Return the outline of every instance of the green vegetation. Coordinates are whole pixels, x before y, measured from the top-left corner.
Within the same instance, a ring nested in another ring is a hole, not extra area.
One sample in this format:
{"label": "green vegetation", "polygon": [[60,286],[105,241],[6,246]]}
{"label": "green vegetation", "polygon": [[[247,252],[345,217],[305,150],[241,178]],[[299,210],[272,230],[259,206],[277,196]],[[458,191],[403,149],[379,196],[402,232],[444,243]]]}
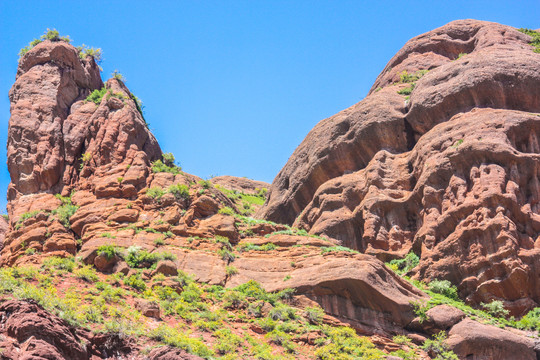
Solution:
{"label": "green vegetation", "polygon": [[392,270],[401,275],[406,274],[419,264],[420,259],[415,253],[411,252],[403,259],[395,259],[391,261],[387,264]]}
{"label": "green vegetation", "polygon": [[[30,267],[0,269],[0,292],[3,296],[24,299],[33,299],[46,309],[66,320],[71,325],[84,327],[96,333],[107,332],[133,337],[138,342],[150,338],[162,344],[180,348],[206,359],[241,359],[246,358],[283,360],[306,356],[305,348],[295,345],[296,339],[312,331],[321,331],[321,337],[317,341],[316,356],[320,359],[339,359],[376,358],[383,355],[367,339],[359,336],[351,328],[333,327],[322,324],[323,310],[317,307],[299,311],[282,301],[291,297],[294,290],[290,289],[272,293],[266,292],[258,283],[251,281],[232,289],[225,289],[221,286],[196,283],[192,277],[182,272],[176,277],[167,278],[181,285],[180,291],[158,284],[166,278],[162,275],[145,281],[141,271],[126,277],[120,274],[98,276],[92,267],[82,265],[71,258],[50,258],[45,259],[41,269]],[[148,333],[148,320],[132,307],[133,300],[138,298],[158,302],[164,321]],[[75,278],[83,279],[87,284],[56,291],[55,286]],[[254,322],[258,324],[268,333],[256,339],[248,334],[249,324]],[[263,305],[269,309],[266,317],[261,310]],[[101,251],[114,252],[114,247],[105,248]],[[60,271],[63,275],[54,277]],[[201,332],[206,332],[203,340]]]}
{"label": "green vegetation", "polygon": [[78,46],[77,49],[79,53],[79,58],[83,59],[89,56],[94,58],[94,59],[97,64],[101,63],[102,59],[102,52],[101,48],[98,48],[88,47],[84,44],[81,45],[83,46]]}
{"label": "green vegetation", "polygon": [[56,29],[47,29],[43,35],[38,39],[35,39],[30,42],[29,45],[21,49],[19,53],[19,58],[22,58],[27,52],[40,43],[46,40],[53,41],[53,42],[62,41],[69,43],[71,42],[71,39],[67,36],[61,37]]}
{"label": "green vegetation", "polygon": [[495,317],[503,318],[504,317],[508,316],[509,312],[509,311],[504,308],[504,305],[502,301],[496,300],[491,301],[493,302],[487,303],[481,303],[481,306],[490,314]]}
{"label": "green vegetation", "polygon": [[105,95],[107,100],[113,97],[117,98],[123,101],[126,97],[121,93],[116,93],[111,89],[106,89],[108,88],[104,85],[101,89],[96,89],[84,100],[88,102],[94,102],[98,106],[101,102]]}
{"label": "green vegetation", "polygon": [[171,153],[164,153],[162,156],[162,160],[157,160],[152,163],[152,172],[157,173],[161,172],[165,172],[175,174],[180,174],[182,170],[180,166],[175,165],[175,156]]}
{"label": "green vegetation", "polygon": [[466,53],[459,53],[457,58],[455,59],[457,60],[461,59],[463,57],[468,54]]}
{"label": "green vegetation", "polygon": [[103,245],[97,248],[97,254],[106,258],[110,260],[116,257],[123,258],[123,253],[121,248],[115,245],[110,244],[108,245]]}
{"label": "green vegetation", "polygon": [[114,79],[124,82],[125,80],[124,76],[119,72],[115,69],[111,75]]}
{"label": "green vegetation", "polygon": [[41,210],[34,210],[32,211],[23,213],[19,218],[15,225],[15,229],[17,230],[21,228],[26,220],[32,218],[36,217],[39,214],[44,212]]}
{"label": "green vegetation", "polygon": [[429,70],[419,70],[412,74],[410,74],[406,71],[403,71],[400,75],[400,83],[409,83],[410,85],[409,87],[401,89],[402,90],[397,91],[398,94],[403,95],[410,95],[414,89],[416,85],[416,81],[423,77],[428,71]]}
{"label": "green vegetation", "polygon": [[126,263],[132,268],[151,268],[155,266],[160,260],[175,260],[175,255],[166,252],[156,253],[150,253],[139,246],[130,246],[127,251],[125,258]]}
{"label": "green vegetation", "polygon": [[397,91],[398,94],[403,95],[410,95],[414,89],[416,84],[414,83],[413,82],[410,86]]}
{"label": "green vegetation", "polygon": [[517,328],[529,330],[535,330],[537,331],[539,336],[540,336],[540,308],[538,307],[532,310],[518,321],[516,325]]}
{"label": "green vegetation", "polygon": [[517,30],[523,33],[532,37],[530,43],[534,48],[534,52],[536,53],[540,53],[540,33],[536,31],[529,29],[523,28],[521,28]]}
{"label": "green vegetation", "polygon": [[429,339],[425,341],[422,347],[427,352],[436,354],[435,360],[460,360],[457,356],[450,348],[446,342],[446,332],[442,331],[437,334],[433,336],[433,339]]}
{"label": "green vegetation", "polygon": [[147,128],[148,129],[149,129],[149,125],[146,121],[145,117],[144,116],[144,106],[142,102],[138,97],[133,94],[131,94],[131,98],[134,102],[137,110],[140,114]]}
{"label": "green vegetation", "polygon": [[84,100],[93,102],[97,105],[99,105],[101,102],[103,97],[104,97],[107,92],[107,88],[104,86],[100,89],[96,89]]}
{"label": "green vegetation", "polygon": [[429,70],[419,70],[412,74],[410,74],[406,71],[403,71],[400,75],[400,83],[413,83],[415,82],[424,76],[428,71]]}
{"label": "green vegetation", "polygon": [[323,309],[317,306],[313,306],[315,307],[307,307],[305,310],[305,316],[307,320],[311,323],[315,325],[317,325],[321,323],[325,314]]}
{"label": "green vegetation", "polygon": [[81,163],[80,165],[80,169],[81,171],[91,159],[92,157],[92,154],[88,152],[84,152],[86,153],[83,153],[80,159]]}
{"label": "green vegetation", "polygon": [[262,245],[258,245],[251,243],[246,243],[242,244],[237,247],[237,250],[241,252],[250,251],[265,251],[263,252],[275,250],[278,247],[273,243],[269,243],[271,242]]}
{"label": "green vegetation", "polygon": [[334,246],[330,247],[321,247],[321,254],[324,254],[334,252],[344,252],[355,253],[359,253],[358,251],[351,249],[347,247],[341,246]]}
{"label": "green vegetation", "polygon": [[135,290],[142,291],[146,290],[146,284],[142,279],[140,275],[141,274],[134,274],[129,276],[124,279],[124,284],[131,287],[135,289]]}
{"label": "green vegetation", "polygon": [[226,273],[229,277],[230,276],[238,274],[238,269],[236,267],[229,265],[227,266],[226,267]]}
{"label": "green vegetation", "polygon": [[88,282],[92,283],[98,281],[98,276],[94,268],[88,265],[79,268],[74,271],[75,276]]}
{"label": "green vegetation", "polygon": [[[257,194],[249,194],[234,190],[227,189],[219,185],[216,185],[216,188],[226,195],[230,199],[236,204],[239,210],[240,215],[244,216],[248,216],[254,213],[254,209],[253,206],[261,206],[264,204],[268,190],[265,188],[260,189],[256,188]],[[232,211],[231,216],[235,212],[231,209],[229,210]]]}
{"label": "green vegetation", "polygon": [[428,286],[429,290],[435,293],[441,294],[449,298],[457,301],[459,298],[458,294],[457,287],[453,285],[450,281],[446,280],[432,280]]}
{"label": "green vegetation", "polygon": [[182,184],[178,184],[174,185],[174,184],[167,188],[167,192],[172,194],[178,199],[188,199],[190,198],[189,187],[186,185]]}
{"label": "green vegetation", "polygon": [[382,351],[378,350],[367,338],[358,337],[353,329],[344,327],[336,328],[328,326],[323,326],[322,329],[326,337],[327,338],[318,339],[316,342],[322,346],[314,353],[320,360],[333,360],[338,359],[343,360],[366,359],[382,359],[385,355]]}
{"label": "green vegetation", "polygon": [[59,194],[56,194],[57,199],[61,200],[62,204],[61,206],[51,212],[52,215],[55,215],[59,222],[63,224],[69,230],[71,226],[70,219],[75,213],[79,207],[73,204],[71,198],[72,194],[68,197],[64,197]]}
{"label": "green vegetation", "polygon": [[156,187],[151,187],[153,188],[149,188],[146,192],[146,196],[147,195],[158,202],[165,193],[166,193],[162,188]]}

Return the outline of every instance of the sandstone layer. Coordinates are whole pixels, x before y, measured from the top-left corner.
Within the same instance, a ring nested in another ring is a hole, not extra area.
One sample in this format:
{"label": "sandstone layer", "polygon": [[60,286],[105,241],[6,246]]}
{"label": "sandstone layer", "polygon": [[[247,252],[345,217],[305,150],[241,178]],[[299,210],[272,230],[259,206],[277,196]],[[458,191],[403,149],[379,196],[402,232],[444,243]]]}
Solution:
{"label": "sandstone layer", "polygon": [[[302,142],[273,182],[267,202],[258,213],[264,218],[301,227],[313,234],[325,235],[362,252],[375,255],[386,261],[403,256],[411,251],[420,256],[420,264],[414,271],[415,277],[426,280],[445,279],[458,286],[461,296],[473,304],[501,299],[514,315],[519,315],[540,304],[540,255],[539,194],[540,55],[533,52],[529,36],[512,27],[481,21],[463,20],[454,22],[410,40],[389,62],[377,79],[367,97],[359,103],[319,123]],[[397,93],[409,87],[410,97]]]}

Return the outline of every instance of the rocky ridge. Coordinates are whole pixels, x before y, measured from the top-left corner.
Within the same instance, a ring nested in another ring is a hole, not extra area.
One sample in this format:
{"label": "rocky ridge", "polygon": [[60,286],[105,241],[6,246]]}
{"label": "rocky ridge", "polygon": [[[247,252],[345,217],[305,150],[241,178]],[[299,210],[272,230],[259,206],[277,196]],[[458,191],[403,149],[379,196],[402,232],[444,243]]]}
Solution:
{"label": "rocky ridge", "polygon": [[[471,222],[480,229],[505,227],[506,233],[490,234],[505,246],[494,252],[509,262],[484,274],[492,280],[510,270],[515,275],[498,287],[506,289],[508,284],[524,291],[515,299],[505,299],[507,307],[517,313],[535,306],[534,277],[537,246],[523,234],[516,252],[514,233],[532,234],[536,227],[513,229],[507,219],[533,219],[535,205],[517,207],[520,185],[530,190],[525,196],[534,196],[534,142],[528,138],[530,151],[523,150],[524,129],[534,128],[536,116],[519,109],[473,110],[442,120],[405,116],[419,101],[414,94],[428,88],[427,78],[438,84],[437,69],[451,66],[449,58],[466,49],[472,52],[455,63],[472,60],[474,46],[498,49],[531,51],[527,36],[503,25],[462,20],[414,39],[391,62],[376,82],[376,87],[364,101],[316,127],[293,156],[297,173],[284,176],[293,166],[288,164],[276,178],[265,206],[259,209],[267,184],[234,177],[219,177],[207,181],[181,171],[148,130],[136,99],[117,76],[103,83],[95,61],[63,41],[43,41],[21,58],[16,81],[10,93],[12,111],[8,133],[8,165],[12,181],[8,190],[9,224],[0,226],[0,236],[5,233],[0,259],[0,291],[5,297],[1,304],[4,359],[42,358],[69,359],[127,358],[140,359],[234,358],[307,359],[402,356],[423,359],[435,358],[438,353],[420,347],[434,334],[447,333],[448,339],[440,342],[463,358],[499,357],[519,353],[524,360],[538,357],[538,340],[517,329],[502,329],[476,321],[485,316],[466,307],[464,312],[448,305],[426,306],[439,299],[422,284],[415,286],[381,262],[421,249],[420,263],[410,274],[423,279],[451,279],[471,304],[486,299],[496,284],[476,291],[474,279],[468,279],[469,288],[458,282],[464,270],[452,268],[464,254],[457,251],[446,265],[438,257],[437,232],[455,230],[456,207],[464,214],[476,207],[491,223]],[[424,69],[427,62],[432,70],[419,79],[408,101],[396,92],[407,84],[390,85],[400,73]],[[509,155],[514,161],[515,182],[500,189],[512,189],[513,195],[493,188]],[[473,165],[478,167],[468,204],[454,205],[466,192],[460,181]],[[419,217],[416,211],[432,220],[420,240],[412,240]],[[455,192],[450,195],[436,182],[454,173]],[[373,231],[357,233],[359,208],[371,211],[361,223]],[[491,151],[500,168],[476,165]],[[469,241],[475,229],[456,234],[453,243]],[[494,198],[508,204],[509,208],[490,213]],[[471,139],[479,134],[486,139],[483,151]],[[288,177],[294,190],[279,197]],[[275,222],[248,217],[255,210]],[[511,149],[503,136],[511,133],[516,145]],[[450,211],[446,221],[430,209]],[[527,65],[522,68],[525,78],[536,71]],[[479,271],[476,256],[467,271]],[[432,114],[443,111],[435,98]],[[370,113],[379,116],[372,121],[362,118]],[[473,161],[465,155],[474,147]],[[481,244],[486,247],[490,238],[486,236]],[[383,236],[393,230],[391,241]]]}
{"label": "rocky ridge", "polygon": [[311,233],[328,236],[344,245],[387,261],[404,256],[411,251],[420,256],[420,264],[409,274],[420,280],[445,279],[458,286],[460,295],[473,305],[500,300],[513,315],[522,315],[540,304],[540,258],[538,196],[538,132],[540,121],[540,56],[529,43],[532,37],[509,26],[474,20],[456,21],[412,39],[392,58],[376,80],[367,97],[359,103],[319,123],[308,135],[273,182],[268,200],[259,213],[263,218],[304,228]]}

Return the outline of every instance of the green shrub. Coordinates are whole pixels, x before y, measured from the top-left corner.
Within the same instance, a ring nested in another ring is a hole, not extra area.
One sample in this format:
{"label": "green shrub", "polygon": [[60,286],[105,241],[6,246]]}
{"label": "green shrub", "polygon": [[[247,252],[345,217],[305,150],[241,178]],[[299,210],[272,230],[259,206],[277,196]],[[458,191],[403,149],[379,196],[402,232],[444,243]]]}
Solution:
{"label": "green shrub", "polygon": [[266,317],[266,318],[261,319],[257,322],[258,324],[264,331],[269,332],[273,331],[275,328],[277,324],[277,322],[270,317]]}
{"label": "green shrub", "polygon": [[434,359],[441,360],[459,360],[456,354],[452,352],[446,342],[447,335],[443,330],[437,334],[433,335],[433,339],[427,339],[424,343],[422,347],[426,352],[436,354],[437,357]]}
{"label": "green shrub", "polygon": [[231,332],[231,330],[226,328],[218,330],[213,333],[214,337],[216,337],[217,341],[214,347],[217,353],[221,354],[234,353],[240,345],[242,343],[242,339],[238,336]]}
{"label": "green shrub", "polygon": [[114,258],[114,257],[118,257],[122,258],[123,257],[123,253],[121,249],[115,245],[110,244],[108,245],[103,245],[97,248],[97,254],[106,258],[110,260]]}
{"label": "green shrub", "polygon": [[107,88],[104,86],[100,89],[96,89],[84,100],[93,102],[97,105],[99,105],[107,92]]}
{"label": "green shrub", "polygon": [[175,156],[171,153],[163,153],[162,156],[162,160],[157,160],[152,163],[152,171],[155,173],[164,172],[171,173],[176,175],[181,173],[181,168],[182,167],[175,165]]}
{"label": "green shrub", "polygon": [[127,255],[125,259],[129,267],[134,268],[147,268],[158,262],[161,258],[155,253],[149,253],[148,251],[144,250],[139,246],[130,246],[127,250]]}
{"label": "green shrub", "polygon": [[419,300],[417,301],[410,301],[410,303],[413,307],[413,309],[415,313],[419,318],[419,322],[421,323],[426,320],[427,320],[427,311],[431,308],[431,304],[428,304],[430,303]]}
{"label": "green shrub", "polygon": [[30,42],[29,45],[21,49],[19,53],[19,58],[22,58],[27,52],[40,43],[46,40],[52,41],[54,42],[59,41],[63,41],[69,43],[71,42],[71,39],[67,36],[61,37],[56,29],[47,29],[43,35],[38,39],[35,39]]}
{"label": "green shrub", "polygon": [[129,276],[124,279],[124,284],[133,288],[137,290],[142,291],[146,290],[146,285],[139,274],[134,274]]}
{"label": "green shrub", "polygon": [[79,278],[92,283],[98,281],[98,276],[94,268],[88,265],[76,269],[74,272],[74,275]]}
{"label": "green shrub", "polygon": [[404,259],[395,259],[389,262],[390,266],[393,270],[394,270],[399,274],[406,274],[418,265],[420,260],[418,256],[415,253],[412,252],[408,253]]}
{"label": "green shrub", "polygon": [[504,305],[502,301],[498,300],[493,300],[492,302],[488,303],[481,303],[481,306],[490,314],[496,317],[504,317],[508,316],[509,312],[509,311],[504,308]]}
{"label": "green shrub", "polygon": [[415,83],[413,83],[408,87],[404,88],[396,92],[399,94],[402,95],[410,95],[414,89],[415,87]]}
{"label": "green shrub", "polygon": [[347,247],[341,246],[333,246],[331,247],[321,247],[321,254],[323,254],[333,252],[340,252],[358,253],[358,251],[351,249]]}
{"label": "green shrub", "polygon": [[296,314],[294,309],[293,308],[283,304],[279,304],[270,310],[269,315],[269,317],[276,321],[280,320],[281,321],[293,320],[296,318]]}
{"label": "green shrub", "polygon": [[146,196],[147,195],[151,198],[157,201],[159,201],[161,198],[165,193],[165,192],[162,188],[156,187],[151,187],[153,188],[149,188],[146,192]]}
{"label": "green shrub", "polygon": [[218,253],[223,260],[230,262],[230,261],[234,261],[236,257],[231,251],[226,248],[223,248],[219,250]]}
{"label": "green shrub", "polygon": [[252,243],[245,243],[238,247],[238,250],[243,252],[244,251],[252,251],[250,250],[259,251],[271,251],[276,249],[278,247],[273,243],[268,243],[261,245],[256,245]]}
{"label": "green shrub", "polygon": [[201,180],[197,183],[204,189],[209,189],[213,187],[212,183],[208,180]]}
{"label": "green shrub", "polygon": [[242,293],[238,291],[232,290],[228,290],[223,297],[224,301],[224,307],[227,308],[231,308],[236,309],[244,307],[246,299],[246,296]]}
{"label": "green shrub", "polygon": [[119,71],[115,69],[111,75],[113,78],[120,81],[124,81],[124,77]]}
{"label": "green shrub", "polygon": [[532,37],[530,43],[534,48],[534,52],[536,53],[540,53],[540,33],[537,31],[529,29],[523,28],[521,28],[517,30],[523,33]]}
{"label": "green shrub", "polygon": [[538,331],[540,334],[540,308],[538,307],[530,311],[523,317],[517,323],[517,327],[521,329],[534,330]]}
{"label": "green shrub", "polygon": [[82,59],[86,58],[88,56],[92,57],[97,64],[101,63],[102,59],[102,49],[100,48],[88,47],[87,46],[83,44],[82,46],[78,46],[77,49],[79,53],[79,57]]}
{"label": "green shrub", "polygon": [[400,75],[400,82],[403,83],[412,83],[418,80],[425,75],[428,71],[429,70],[419,70],[414,73],[410,74],[406,71],[401,72]]}
{"label": "green shrub", "polygon": [[232,208],[228,207],[223,207],[217,212],[220,214],[222,214],[234,216],[235,214],[234,210]]}
{"label": "green shrub", "polygon": [[226,266],[226,273],[229,277],[230,276],[238,274],[238,269],[236,267],[227,265],[229,266]]}
{"label": "green shrub", "polygon": [[175,184],[177,185],[172,185],[167,188],[167,192],[172,194],[178,199],[189,199],[190,197],[189,188],[187,185],[181,184]]}
{"label": "green shrub", "polygon": [[73,272],[75,267],[75,260],[73,257],[65,258],[56,257],[52,256],[54,257],[49,257],[44,260],[43,262],[43,266],[47,268],[53,268],[59,270],[70,272]]}
{"label": "green shrub", "polygon": [[445,280],[434,280],[429,283],[428,287],[430,291],[441,294],[451,299],[458,300],[459,300],[458,292],[456,286],[452,285],[451,281]]}
{"label": "green shrub", "polygon": [[305,316],[308,321],[313,324],[317,325],[321,323],[325,314],[323,309],[321,307],[317,306],[312,306],[314,307],[307,307],[305,310]]}
{"label": "green shrub", "polygon": [[331,360],[338,359],[343,360],[366,359],[380,359],[384,358],[386,354],[379,350],[370,342],[368,338],[358,336],[352,328],[344,327],[335,327],[323,326],[323,331],[326,336],[326,339],[321,339],[321,347],[314,352],[319,360]]}

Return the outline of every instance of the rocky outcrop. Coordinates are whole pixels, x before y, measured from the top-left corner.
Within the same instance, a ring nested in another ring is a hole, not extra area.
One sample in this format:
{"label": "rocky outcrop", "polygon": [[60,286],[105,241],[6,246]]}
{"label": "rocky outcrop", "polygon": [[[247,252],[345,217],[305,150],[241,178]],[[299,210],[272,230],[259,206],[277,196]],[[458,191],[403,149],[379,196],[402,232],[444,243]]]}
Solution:
{"label": "rocky outcrop", "polygon": [[498,328],[494,326],[482,324],[469,319],[465,319],[453,327],[449,333],[448,344],[461,359],[470,359],[474,360],[487,359],[504,359],[527,360],[536,360],[540,355],[540,342],[527,336],[527,334],[521,333],[515,333],[511,331]]}
{"label": "rocky outcrop", "polygon": [[32,301],[9,300],[4,302],[0,306],[1,318],[0,322],[2,335],[0,343],[2,350],[1,359],[19,360],[28,359],[85,360],[97,358],[104,359],[113,355],[123,356],[130,353],[135,347],[126,340],[117,338],[113,335],[93,334],[88,331],[72,327],[68,323],[47,311]]}
{"label": "rocky outcrop", "polygon": [[270,184],[265,182],[259,181],[254,180],[243,177],[237,177],[225,175],[211,178],[210,181],[215,185],[231,190],[247,194],[258,194],[265,189],[270,189]]}
{"label": "rocky outcrop", "polygon": [[[515,316],[540,304],[539,279],[540,261],[538,191],[540,108],[540,56],[531,50],[530,37],[510,27],[481,21],[465,20],[454,22],[412,39],[389,62],[363,101],[318,124],[296,150],[273,182],[267,202],[259,213],[261,217],[302,227],[313,233],[329,236],[352,248],[389,260],[413,251],[422,257],[415,274],[420,279],[446,279],[457,285],[462,296],[472,303],[489,302],[495,299],[502,299]],[[418,77],[409,98],[397,93],[410,85],[398,83],[404,71]]]}

